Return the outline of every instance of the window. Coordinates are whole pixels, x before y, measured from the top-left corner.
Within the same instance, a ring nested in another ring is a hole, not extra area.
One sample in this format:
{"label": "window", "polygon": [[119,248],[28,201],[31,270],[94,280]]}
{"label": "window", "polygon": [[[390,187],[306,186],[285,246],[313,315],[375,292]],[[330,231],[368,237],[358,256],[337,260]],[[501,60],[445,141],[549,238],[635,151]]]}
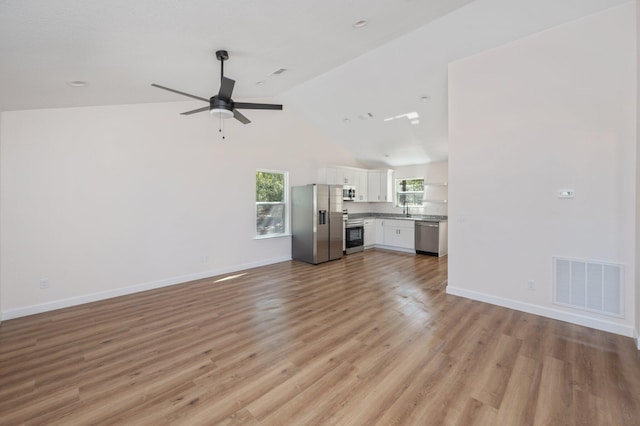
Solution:
{"label": "window", "polygon": [[256,171],[256,231],[258,236],[269,236],[282,235],[287,232],[287,214],[288,172],[262,170]]}
{"label": "window", "polygon": [[396,179],[396,206],[401,207],[419,207],[423,206],[424,186],[424,178],[404,178],[402,179]]}

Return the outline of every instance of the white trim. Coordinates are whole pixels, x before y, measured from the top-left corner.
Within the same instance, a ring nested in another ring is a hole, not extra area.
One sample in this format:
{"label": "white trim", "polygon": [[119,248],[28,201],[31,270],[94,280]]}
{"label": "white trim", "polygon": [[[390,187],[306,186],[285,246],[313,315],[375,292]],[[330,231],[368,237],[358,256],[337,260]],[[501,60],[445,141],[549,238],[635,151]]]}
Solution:
{"label": "white trim", "polygon": [[149,282],[136,284],[131,286],[125,287],[94,293],[63,299],[56,300],[44,303],[11,309],[0,313],[1,320],[7,320],[54,310],[83,304],[135,293],[188,282],[195,280],[214,277],[225,274],[277,263],[291,260],[290,256],[279,257],[206,271]]}
{"label": "white trim", "polygon": [[260,240],[273,238],[290,237],[293,235],[290,233],[282,233],[280,234],[270,234],[258,235],[253,238],[256,240]]}
{"label": "white trim", "polygon": [[392,251],[411,253],[415,254],[415,249],[409,249],[401,247],[393,246],[382,245],[376,244],[377,245],[369,246],[369,249],[373,247]]}
{"label": "white trim", "polygon": [[635,333],[634,327],[588,316],[566,312],[556,309],[517,301],[464,289],[453,287],[449,285],[446,288],[446,293],[492,304],[529,313],[534,314],[553,319],[567,322],[609,332],[629,337],[633,337]]}

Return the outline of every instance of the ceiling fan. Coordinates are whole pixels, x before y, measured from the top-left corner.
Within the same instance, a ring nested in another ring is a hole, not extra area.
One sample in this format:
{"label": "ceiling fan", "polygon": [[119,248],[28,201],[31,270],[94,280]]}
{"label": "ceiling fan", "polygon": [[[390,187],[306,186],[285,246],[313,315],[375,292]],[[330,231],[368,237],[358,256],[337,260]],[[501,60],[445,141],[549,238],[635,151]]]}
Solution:
{"label": "ceiling fan", "polygon": [[204,111],[208,111],[212,114],[224,119],[233,117],[244,124],[250,123],[250,120],[238,111],[238,109],[282,110],[284,106],[277,104],[249,103],[243,102],[234,102],[231,97],[235,83],[235,81],[224,76],[224,61],[229,58],[227,50],[220,50],[216,52],[216,57],[221,63],[221,85],[218,94],[208,99],[183,92],[166,87],[153,83],[151,86],[196,99],[208,102],[209,106],[181,113],[183,115],[188,115]]}

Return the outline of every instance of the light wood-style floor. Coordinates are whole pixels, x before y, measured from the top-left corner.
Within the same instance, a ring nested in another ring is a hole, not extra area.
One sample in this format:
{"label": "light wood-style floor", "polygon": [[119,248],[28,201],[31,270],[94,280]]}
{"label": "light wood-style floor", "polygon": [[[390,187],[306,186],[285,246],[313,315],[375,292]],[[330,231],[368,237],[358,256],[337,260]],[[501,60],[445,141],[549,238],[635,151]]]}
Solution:
{"label": "light wood-style floor", "polygon": [[178,424],[307,425],[636,425],[640,424],[640,355],[631,339],[445,294],[447,259],[371,250],[318,266],[294,261],[5,322],[0,327],[0,424],[77,425],[101,424],[144,425]]}

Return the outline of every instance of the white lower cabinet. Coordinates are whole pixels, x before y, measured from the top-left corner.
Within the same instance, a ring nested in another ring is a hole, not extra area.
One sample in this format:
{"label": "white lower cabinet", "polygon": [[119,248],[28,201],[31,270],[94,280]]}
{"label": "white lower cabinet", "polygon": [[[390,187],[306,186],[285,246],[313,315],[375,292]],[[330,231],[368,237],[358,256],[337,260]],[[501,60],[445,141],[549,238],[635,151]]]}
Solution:
{"label": "white lower cabinet", "polygon": [[364,219],[364,249],[370,248],[376,244],[376,223],[375,219]]}
{"label": "white lower cabinet", "polygon": [[385,220],[383,219],[375,219],[375,245],[379,246],[384,245],[384,224]]}
{"label": "white lower cabinet", "polygon": [[[384,246],[388,248],[401,250],[404,251],[415,251],[415,228],[414,221],[410,220],[377,219],[378,225],[376,231],[376,245]],[[382,233],[381,238],[378,234]]]}

